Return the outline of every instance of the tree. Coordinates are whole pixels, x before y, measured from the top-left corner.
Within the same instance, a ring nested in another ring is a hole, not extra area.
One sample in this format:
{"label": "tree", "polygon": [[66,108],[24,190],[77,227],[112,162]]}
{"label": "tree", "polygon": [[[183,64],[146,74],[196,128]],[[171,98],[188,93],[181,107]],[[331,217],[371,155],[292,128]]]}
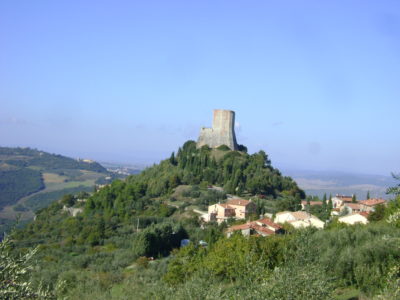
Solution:
{"label": "tree", "polygon": [[332,198],[330,195],[328,202],[327,209],[329,212],[330,213],[331,212],[333,208]]}
{"label": "tree", "polygon": [[[388,194],[393,194],[397,196],[400,195],[400,184],[396,185],[398,186],[388,188],[387,193]],[[400,181],[400,174],[396,174],[392,173],[392,177],[395,179]]]}
{"label": "tree", "polygon": [[246,154],[248,150],[246,146],[240,144],[239,146],[238,144],[238,151],[245,152]]}
{"label": "tree", "polygon": [[67,206],[68,207],[72,207],[75,203],[75,198],[74,196],[70,194],[67,194],[63,196],[61,202],[62,204]]}
{"label": "tree", "polygon": [[311,207],[310,202],[310,197],[307,197],[306,206],[305,211],[306,209],[306,212],[310,213],[310,205]]}
{"label": "tree", "polygon": [[177,161],[175,157],[175,153],[173,151],[169,159],[169,162],[172,164],[170,165],[174,165],[174,167],[177,163]]}
{"label": "tree", "polygon": [[352,196],[352,203],[357,203],[356,196],[354,193]]}
{"label": "tree", "polygon": [[370,221],[378,221],[382,220],[385,216],[385,206],[382,204],[378,204],[375,208],[375,210],[369,214],[368,219]]}
{"label": "tree", "polygon": [[38,250],[38,247],[29,250],[24,254],[15,254],[10,238],[6,237],[0,244],[0,299],[32,299],[34,298],[47,299],[51,298],[51,294],[45,289],[40,284],[38,288],[33,287],[29,277],[30,272],[33,268],[32,259]]}
{"label": "tree", "polygon": [[367,200],[370,199],[370,191],[368,190],[367,194],[366,198],[367,196]]}
{"label": "tree", "polygon": [[349,214],[349,210],[348,207],[345,206],[341,211],[339,214],[339,216],[345,216]]}

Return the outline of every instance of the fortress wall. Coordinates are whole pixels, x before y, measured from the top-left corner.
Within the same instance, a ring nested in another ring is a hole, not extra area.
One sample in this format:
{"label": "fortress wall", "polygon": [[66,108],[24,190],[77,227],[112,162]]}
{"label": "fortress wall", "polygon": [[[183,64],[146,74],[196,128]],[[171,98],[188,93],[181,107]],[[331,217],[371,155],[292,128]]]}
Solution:
{"label": "fortress wall", "polygon": [[214,110],[213,115],[213,127],[212,127],[215,131],[219,131],[223,133],[229,133],[229,132],[234,130],[235,116],[235,112],[228,110]]}
{"label": "fortress wall", "polygon": [[202,147],[203,145],[207,145],[212,148],[215,148],[222,145],[226,145],[233,150],[237,150],[237,145],[236,138],[234,130],[235,117],[235,113],[233,111],[225,110],[214,110],[213,117],[213,128],[201,128],[200,135],[198,140],[197,147]]}

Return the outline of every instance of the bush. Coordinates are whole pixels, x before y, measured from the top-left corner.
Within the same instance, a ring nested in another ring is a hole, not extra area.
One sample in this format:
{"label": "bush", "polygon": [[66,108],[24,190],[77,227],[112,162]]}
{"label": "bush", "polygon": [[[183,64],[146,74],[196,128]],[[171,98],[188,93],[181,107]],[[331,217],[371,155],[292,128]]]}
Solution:
{"label": "bush", "polygon": [[230,151],[231,149],[226,145],[219,145],[221,146],[217,147],[218,150],[225,151]]}

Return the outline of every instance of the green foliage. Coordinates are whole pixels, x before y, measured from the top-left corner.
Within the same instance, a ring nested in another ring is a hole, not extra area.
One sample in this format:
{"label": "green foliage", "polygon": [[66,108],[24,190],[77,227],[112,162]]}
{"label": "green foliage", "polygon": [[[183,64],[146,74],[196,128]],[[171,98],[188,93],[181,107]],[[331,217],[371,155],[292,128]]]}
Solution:
{"label": "green foliage", "polygon": [[59,190],[51,192],[41,193],[34,195],[28,198],[25,202],[25,206],[29,208],[33,211],[36,211],[45,207],[46,207],[53,202],[61,198],[63,195],[68,194],[73,194],[78,193],[84,191],[88,192],[92,190],[92,188],[91,187],[83,186],[81,184],[81,186]]}
{"label": "green foliage", "polygon": [[[348,226],[332,221],[326,230],[286,228],[288,234],[265,237],[243,237],[240,233],[228,238],[224,237],[225,224],[200,224],[198,219],[188,211],[168,205],[171,195],[178,198],[174,204],[184,201],[204,207],[225,198],[226,194],[206,188],[210,185],[224,186],[227,192],[253,195],[260,213],[269,209],[297,210],[304,195],[291,178],[285,177],[272,167],[267,155],[262,151],[252,155],[236,151],[216,152],[208,147],[196,148],[194,141],[189,141],[167,160],[123,181],[117,180],[94,193],[66,197],[37,212],[36,220],[14,234],[16,254],[39,244],[36,256],[39,265],[24,279],[36,291],[41,282],[52,289],[56,297],[74,299],[125,299],[130,296],[139,299],[331,299],[335,289],[355,288],[372,297],[376,295],[395,299],[398,289],[387,282],[398,282],[399,241],[400,197],[390,202],[383,215],[384,221],[361,226]],[[62,210],[63,205],[84,208],[84,212],[73,217]],[[331,201],[320,206],[320,214],[326,213],[332,205]],[[180,241],[187,237],[191,241],[188,246],[180,248]],[[180,184],[190,185],[180,195],[176,187]],[[200,239],[206,241],[208,246],[199,246]],[[86,203],[78,202],[77,198],[86,199]],[[154,257],[155,261],[148,261],[146,257]],[[58,282],[66,283],[60,289]]]}
{"label": "green foliage", "polygon": [[23,197],[31,194],[40,190],[44,188],[44,184],[42,178],[41,173],[38,171],[26,168],[20,169],[4,171],[0,170],[0,209],[7,205],[13,204],[19,199]]}
{"label": "green foliage", "polygon": [[203,181],[207,181],[208,183],[223,186],[226,192],[231,193],[240,194],[244,192],[248,192],[254,195],[257,194],[271,195],[275,197],[285,191],[289,195],[304,198],[304,192],[298,188],[295,182],[289,177],[283,177],[278,170],[273,168],[269,159],[265,152],[261,151],[251,155],[235,151],[229,151],[218,161],[214,159],[212,150],[206,148],[196,149],[196,144],[192,141],[188,141],[179,149],[177,157],[178,165],[178,170],[182,179],[181,182],[185,184],[198,184]]}
{"label": "green foliage", "polygon": [[32,258],[37,252],[39,248],[29,249],[24,254],[15,253],[11,240],[7,237],[0,244],[0,299],[31,299],[40,297],[42,299],[51,298],[51,294],[47,290],[40,286],[34,288],[32,284],[29,280],[29,272],[32,272],[34,265]]}
{"label": "green foliage", "polygon": [[389,270],[386,276],[385,281],[385,286],[382,292],[376,298],[376,299],[383,300],[395,300],[400,298],[400,263],[396,262]]}
{"label": "green foliage", "polygon": [[310,205],[310,203],[306,209],[306,211],[318,217],[320,220],[325,221],[330,219],[332,207],[332,202],[331,198],[327,199],[327,195],[325,194],[324,194],[321,202],[318,196],[307,196],[306,200],[307,199],[308,203],[313,202],[319,202],[320,205]]}
{"label": "green foliage", "polygon": [[218,150],[225,151],[230,151],[231,149],[226,145],[219,145],[221,146],[217,147]]}
{"label": "green foliage", "polygon": [[12,163],[12,164],[20,167],[33,166],[39,167],[43,169],[49,170],[58,169],[78,169],[106,173],[106,169],[99,164],[95,162],[90,163],[82,161],[80,161],[60,155],[52,154],[34,149],[26,148],[14,148],[0,147],[0,154],[2,158],[0,159],[0,163]]}
{"label": "green foliage", "polygon": [[352,195],[352,203],[357,203],[356,195],[354,195],[356,194]]}
{"label": "green foliage", "polygon": [[385,205],[381,204],[379,204],[375,207],[374,211],[369,214],[368,219],[370,221],[379,221],[383,220],[385,216],[385,212],[386,208]]}
{"label": "green foliage", "polygon": [[61,199],[61,204],[65,205],[67,207],[71,207],[76,203],[76,199],[75,199],[74,195],[70,194],[65,194]]}
{"label": "green foliage", "polygon": [[301,200],[299,196],[297,196],[295,197],[287,195],[289,196],[278,198],[276,202],[276,211],[297,211],[301,209]]}
{"label": "green foliage", "polygon": [[300,300],[307,299],[313,299],[317,300],[322,299],[332,299],[333,286],[333,282],[320,266],[311,264],[301,265],[291,262],[283,267],[275,270],[270,278],[265,281],[265,286],[261,289],[266,299],[296,299]]}
{"label": "green foliage", "polygon": [[164,256],[168,254],[171,250],[180,246],[181,240],[187,238],[187,234],[183,227],[179,224],[174,225],[170,223],[160,223],[162,224],[153,225],[145,229],[137,234],[134,239],[133,244],[133,254],[136,256],[142,256],[153,257]]}
{"label": "green foliage", "polygon": [[247,147],[241,144],[239,145],[238,146],[238,151],[239,151],[247,153],[248,151]]}
{"label": "green foliage", "polygon": [[[392,194],[398,196],[400,195],[400,182],[397,186],[388,188],[387,192],[388,194]],[[392,173],[392,177],[395,179],[400,181],[400,175],[398,174],[396,174]]]}
{"label": "green foliage", "polygon": [[247,276],[247,272],[256,266],[262,266],[265,268],[264,273],[274,268],[283,261],[283,248],[287,237],[281,237],[257,238],[252,237],[248,239],[239,234],[235,234],[230,238],[221,238],[208,249],[197,247],[193,244],[183,248],[177,253],[171,261],[164,279],[171,284],[176,284],[182,282],[189,277],[201,270],[206,270],[210,275],[220,280],[227,280],[229,281],[242,279]]}
{"label": "green foliage", "polygon": [[[92,173],[86,176],[92,176],[91,181],[100,176],[104,178],[108,173],[106,169],[96,162],[87,162],[28,148],[14,148],[0,147],[0,209],[7,205],[15,204],[19,199],[37,192],[45,188],[45,183],[42,177],[42,173],[47,172],[53,173],[62,176],[66,176],[65,181],[71,180],[74,181],[85,181],[85,171],[96,172],[94,178]],[[25,207],[34,210],[47,206],[51,201],[56,200],[62,195],[60,191],[63,187],[57,188],[52,185],[50,193],[40,193],[33,196],[34,197]],[[87,191],[88,187],[82,186],[83,189]]]}

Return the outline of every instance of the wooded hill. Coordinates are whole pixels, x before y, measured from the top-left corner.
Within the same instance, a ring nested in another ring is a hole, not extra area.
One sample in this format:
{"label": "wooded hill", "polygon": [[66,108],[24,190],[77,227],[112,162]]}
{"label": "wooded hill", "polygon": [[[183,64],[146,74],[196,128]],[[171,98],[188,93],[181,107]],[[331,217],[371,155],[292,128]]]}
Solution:
{"label": "wooded hill", "polygon": [[[26,277],[34,289],[42,285],[49,287],[51,297],[78,299],[318,299],[330,299],[344,295],[341,299],[347,299],[360,294],[371,296],[383,295],[386,300],[399,291],[390,284],[398,282],[400,225],[399,220],[393,217],[400,209],[400,198],[392,202],[378,221],[368,225],[349,227],[333,222],[324,230],[296,230],[286,226],[286,235],[245,238],[239,234],[227,239],[224,234],[227,224],[218,225],[213,223],[200,225],[198,216],[191,212],[189,204],[209,205],[225,199],[226,193],[208,189],[209,184],[223,186],[227,193],[242,194],[244,198],[256,195],[286,209],[296,210],[304,193],[291,178],[282,176],[263,151],[250,155],[245,152],[231,151],[223,147],[217,149],[199,148],[190,140],[168,159],[124,180],[117,180],[93,194],[68,195],[38,212],[36,220],[12,235],[14,250],[25,251],[39,245],[36,269]],[[63,210],[63,206],[83,209],[76,217]],[[191,244],[180,249],[180,241],[189,237]],[[207,241],[208,247],[199,246],[200,240]],[[263,207],[263,202],[257,202],[258,210]],[[187,204],[178,205],[179,200]]]}

